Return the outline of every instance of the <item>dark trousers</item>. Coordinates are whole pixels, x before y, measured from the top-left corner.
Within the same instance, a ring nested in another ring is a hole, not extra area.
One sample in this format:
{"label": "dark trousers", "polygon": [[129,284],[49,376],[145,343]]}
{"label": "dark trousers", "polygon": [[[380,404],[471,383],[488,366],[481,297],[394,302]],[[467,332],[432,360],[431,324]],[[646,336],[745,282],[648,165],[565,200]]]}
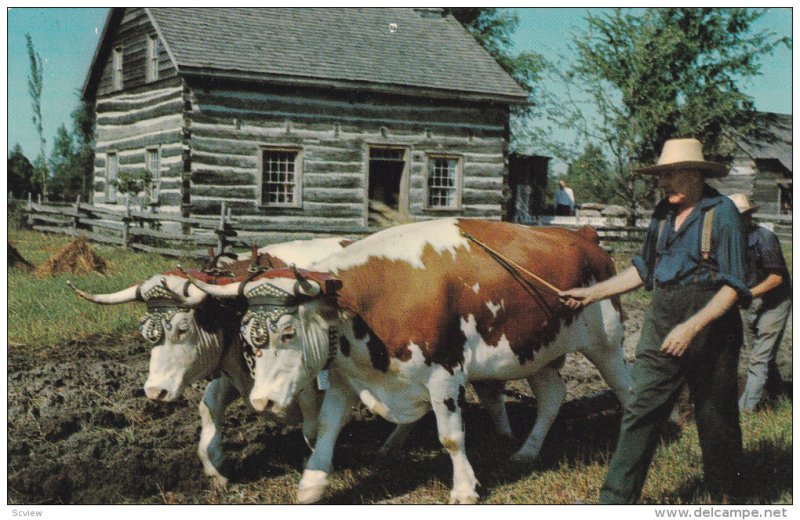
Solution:
{"label": "dark trousers", "polygon": [[655,288],[652,304],[645,318],[633,368],[633,401],[624,411],[619,438],[600,497],[600,503],[613,504],[636,503],[639,499],[658,440],[660,427],[668,417],[684,383],[688,383],[692,397],[700,443],[706,484],[713,497],[718,500],[723,494],[734,496],[740,479],[739,463],[742,457],[742,442],[737,403],[737,368],[742,339],[742,325],[738,310],[733,308],[698,334],[682,357],[677,358],[658,352],[664,339],[674,326],[686,320],[706,305],[716,292],[714,288],[691,285],[687,287]]}

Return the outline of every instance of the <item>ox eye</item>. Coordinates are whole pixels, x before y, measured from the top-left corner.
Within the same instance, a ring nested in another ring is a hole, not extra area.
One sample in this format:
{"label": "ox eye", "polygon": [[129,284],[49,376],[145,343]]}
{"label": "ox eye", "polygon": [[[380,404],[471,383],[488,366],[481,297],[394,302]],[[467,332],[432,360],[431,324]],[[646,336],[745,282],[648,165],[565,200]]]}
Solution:
{"label": "ox eye", "polygon": [[293,339],[296,335],[296,330],[294,326],[291,325],[284,328],[281,335],[281,341],[285,343]]}

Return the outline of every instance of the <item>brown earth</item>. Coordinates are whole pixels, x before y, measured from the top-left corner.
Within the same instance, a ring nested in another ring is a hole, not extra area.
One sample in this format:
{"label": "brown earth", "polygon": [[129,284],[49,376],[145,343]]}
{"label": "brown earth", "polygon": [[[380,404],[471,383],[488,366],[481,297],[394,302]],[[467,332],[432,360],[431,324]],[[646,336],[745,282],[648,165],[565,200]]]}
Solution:
{"label": "brown earth", "polygon": [[[205,503],[219,495],[211,495],[196,453],[200,427],[196,408],[207,383],[199,382],[187,389],[181,401],[164,405],[147,400],[142,389],[148,368],[148,347],[136,336],[116,345],[76,343],[59,348],[8,347],[8,502],[16,504],[71,503],[75,504],[188,502]],[[594,368],[580,355],[571,355],[562,373],[568,383],[568,398],[546,442],[542,464],[557,464],[559,460],[587,452],[606,453],[613,445],[620,411]],[[249,414],[240,399],[226,413],[224,447],[228,456],[227,471],[235,483],[255,487],[265,479],[286,479],[288,474],[300,470],[309,453],[298,430],[269,423],[265,418]],[[369,466],[375,458],[364,455],[377,449],[393,427],[361,410],[340,437],[337,466]],[[520,440],[533,424],[535,402],[525,384],[515,382],[508,387],[510,418]],[[465,415],[468,438],[473,445],[497,444],[489,421],[471,393]],[[409,440],[410,445],[438,451],[433,419],[427,415]],[[370,492],[360,488],[360,496],[333,496],[333,503],[374,502],[387,494],[401,496],[407,488],[387,489],[382,485]],[[644,310],[626,307],[626,351],[631,358]],[[492,472],[498,456],[510,455],[514,446],[498,446],[496,452],[474,462],[477,471]],[[779,365],[784,378],[791,383],[791,333],[789,329],[779,356]],[[448,480],[447,461],[432,467],[433,474],[442,473],[443,482]],[[386,471],[405,471],[396,464],[383,464]],[[229,502],[247,502],[246,498],[226,497]],[[500,480],[510,478],[505,474],[495,477]]]}

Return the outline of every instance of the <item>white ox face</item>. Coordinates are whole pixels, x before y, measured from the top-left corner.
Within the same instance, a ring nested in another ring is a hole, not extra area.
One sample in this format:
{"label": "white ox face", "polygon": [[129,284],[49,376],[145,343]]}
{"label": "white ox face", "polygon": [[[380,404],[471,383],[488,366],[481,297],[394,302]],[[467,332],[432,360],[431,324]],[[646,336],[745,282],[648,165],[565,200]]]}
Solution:
{"label": "white ox face", "polygon": [[153,400],[171,401],[180,397],[185,387],[203,376],[216,365],[220,352],[218,335],[202,331],[196,319],[196,308],[206,300],[207,294],[190,285],[184,277],[158,274],[151,277],[140,284],[112,294],[94,295],[75,289],[79,296],[98,304],[116,304],[143,301],[147,306],[147,313],[141,321],[140,330],[144,338],[152,347],[149,368],[149,374],[144,386],[145,394]]}
{"label": "white ox face", "polygon": [[218,334],[202,331],[196,319],[196,306],[202,303],[203,299],[190,306],[185,300],[176,300],[175,295],[185,298],[184,292],[188,286],[185,278],[174,276],[159,276],[146,280],[140,287],[140,292],[149,310],[141,321],[140,330],[145,340],[152,346],[149,367],[149,374],[144,386],[145,394],[151,399],[169,402],[179,398],[186,386],[207,375],[208,370],[218,364],[220,352]]}
{"label": "white ox face", "polygon": [[251,404],[256,410],[280,413],[291,403],[297,392],[314,384],[316,376],[326,361],[329,350],[328,324],[317,311],[322,302],[297,293],[296,279],[276,278],[263,280],[248,284],[244,294],[248,299],[249,309],[242,322],[242,334],[246,342],[256,352],[253,388],[250,395]]}

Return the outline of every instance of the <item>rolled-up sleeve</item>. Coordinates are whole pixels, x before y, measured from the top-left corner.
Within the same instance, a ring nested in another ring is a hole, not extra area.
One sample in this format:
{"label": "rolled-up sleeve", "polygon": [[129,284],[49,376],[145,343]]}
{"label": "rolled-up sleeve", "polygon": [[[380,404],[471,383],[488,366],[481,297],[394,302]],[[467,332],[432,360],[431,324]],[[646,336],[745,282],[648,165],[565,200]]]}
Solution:
{"label": "rolled-up sleeve", "polygon": [[653,289],[653,272],[655,264],[656,247],[658,238],[658,233],[659,221],[656,219],[652,219],[649,224],[642,250],[640,255],[636,255],[632,258],[632,262],[644,284],[644,288],[649,291]]}
{"label": "rolled-up sleeve", "polygon": [[737,292],[739,306],[748,307],[752,298],[752,294],[745,282],[746,269],[745,264],[747,243],[743,225],[737,210],[732,205],[722,204],[718,206],[717,235],[717,245],[716,250],[719,281],[731,287]]}

